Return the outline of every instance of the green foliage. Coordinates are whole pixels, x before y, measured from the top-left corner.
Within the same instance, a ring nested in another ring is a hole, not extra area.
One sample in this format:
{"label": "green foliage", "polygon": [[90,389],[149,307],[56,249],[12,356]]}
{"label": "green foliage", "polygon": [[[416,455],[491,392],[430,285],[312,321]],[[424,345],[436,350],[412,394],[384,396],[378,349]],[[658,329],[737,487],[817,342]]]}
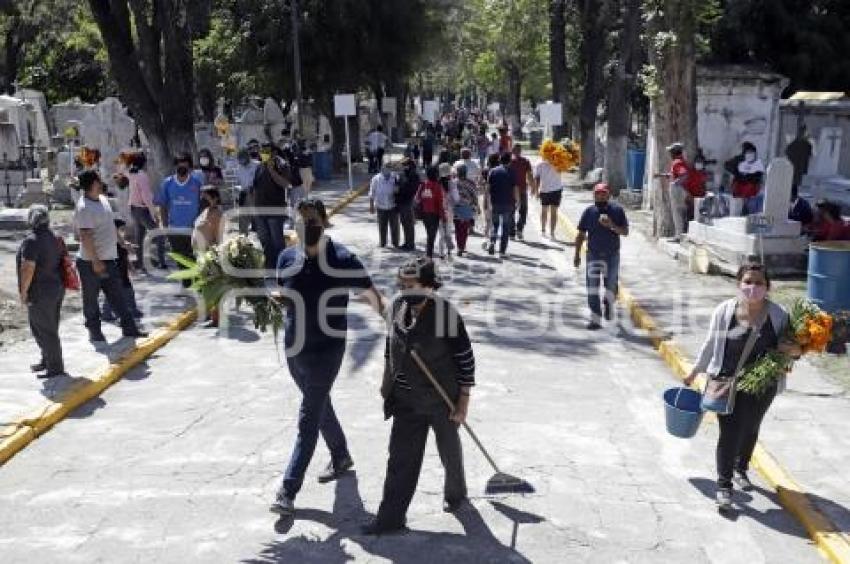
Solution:
{"label": "green foliage", "polygon": [[713,63],[732,63],[762,65],[791,78],[791,90],[815,90],[850,91],[850,35],[846,32],[850,25],[850,3],[846,0],[723,0],[721,8],[723,15],[711,37],[710,50],[705,59]]}

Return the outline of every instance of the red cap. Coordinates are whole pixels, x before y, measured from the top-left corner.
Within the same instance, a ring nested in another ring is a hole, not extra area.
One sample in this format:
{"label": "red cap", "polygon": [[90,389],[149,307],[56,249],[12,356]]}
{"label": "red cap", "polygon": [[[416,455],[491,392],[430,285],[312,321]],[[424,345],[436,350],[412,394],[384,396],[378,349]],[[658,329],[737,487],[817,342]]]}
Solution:
{"label": "red cap", "polygon": [[605,183],[599,183],[594,186],[593,191],[594,194],[599,193],[604,193],[609,194],[610,192],[609,186]]}

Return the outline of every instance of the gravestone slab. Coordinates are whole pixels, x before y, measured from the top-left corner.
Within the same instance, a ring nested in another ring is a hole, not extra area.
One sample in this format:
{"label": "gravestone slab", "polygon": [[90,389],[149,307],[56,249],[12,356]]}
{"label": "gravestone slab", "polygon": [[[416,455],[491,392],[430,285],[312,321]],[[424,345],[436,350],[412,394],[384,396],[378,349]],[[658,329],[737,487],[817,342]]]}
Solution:
{"label": "gravestone slab", "polygon": [[794,166],[787,158],[782,157],[773,159],[768,167],[765,184],[765,195],[763,209],[763,214],[772,222],[773,226],[767,236],[784,236],[795,237],[801,235],[801,225],[797,221],[792,221],[787,218],[789,210],[792,185],[794,177]]}
{"label": "gravestone slab", "polygon": [[815,151],[815,155],[808,172],[811,176],[834,176],[838,174],[839,165],[843,135],[843,130],[839,127],[822,127]]}
{"label": "gravestone slab", "polygon": [[19,194],[16,201],[16,206],[20,208],[27,208],[33,204],[37,203],[46,205],[48,201],[47,195],[44,191],[43,181],[40,179],[27,179],[24,191]]}
{"label": "gravestone slab", "polygon": [[29,211],[25,209],[5,208],[7,209],[0,209],[0,229],[5,230],[24,230],[28,229],[28,215]]}
{"label": "gravestone slab", "polygon": [[20,146],[18,134],[16,127],[10,122],[0,123],[0,162],[5,154],[7,160],[12,161],[18,161],[20,153]]}

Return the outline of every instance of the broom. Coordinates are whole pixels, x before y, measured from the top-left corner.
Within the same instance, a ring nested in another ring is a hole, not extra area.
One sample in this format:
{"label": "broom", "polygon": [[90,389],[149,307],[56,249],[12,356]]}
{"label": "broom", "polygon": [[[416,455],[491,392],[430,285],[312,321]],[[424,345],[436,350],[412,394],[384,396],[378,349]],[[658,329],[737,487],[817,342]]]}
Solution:
{"label": "broom", "polygon": [[[502,472],[469,425],[463,421],[463,426],[496,473],[487,481],[484,494],[517,493],[534,493],[534,487],[526,481],[517,477]],[[453,414],[455,407],[452,401],[421,358],[415,350],[411,350],[410,353],[415,362],[424,373],[446,403]]]}

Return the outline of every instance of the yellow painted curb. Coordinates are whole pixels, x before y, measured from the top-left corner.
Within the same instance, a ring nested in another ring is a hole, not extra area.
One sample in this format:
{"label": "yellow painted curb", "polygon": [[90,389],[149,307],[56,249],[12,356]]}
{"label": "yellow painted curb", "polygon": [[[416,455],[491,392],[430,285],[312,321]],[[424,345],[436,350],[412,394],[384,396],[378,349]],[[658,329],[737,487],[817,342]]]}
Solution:
{"label": "yellow painted curb", "polygon": [[[197,319],[197,309],[191,309],[175,317],[163,327],[156,330],[147,338],[140,341],[117,360],[109,365],[87,381],[71,388],[58,399],[50,402],[22,417],[0,430],[0,466],[79,407],[96,397],[120,379],[130,370],[146,359],[154,352],[165,345]],[[341,211],[358,197],[368,192],[368,184],[344,194],[327,215],[332,216]]]}
{"label": "yellow painted curb", "polygon": [[[759,473],[775,490],[781,503],[803,526],[822,554],[833,562],[840,564],[850,564],[850,538],[836,527],[812,502],[801,487],[766,449],[760,441],[756,446],[752,459],[752,463]],[[618,295],[618,300],[628,312],[637,327],[647,332],[650,339],[664,361],[679,379],[683,379],[692,371],[693,365],[678,345],[671,339],[664,337],[663,333],[649,313],[642,307],[632,293],[621,284]],[[559,210],[558,215],[558,223],[569,237],[574,238],[578,232],[575,226],[567,216]],[[700,390],[704,384],[704,379],[701,375],[695,385]]]}

